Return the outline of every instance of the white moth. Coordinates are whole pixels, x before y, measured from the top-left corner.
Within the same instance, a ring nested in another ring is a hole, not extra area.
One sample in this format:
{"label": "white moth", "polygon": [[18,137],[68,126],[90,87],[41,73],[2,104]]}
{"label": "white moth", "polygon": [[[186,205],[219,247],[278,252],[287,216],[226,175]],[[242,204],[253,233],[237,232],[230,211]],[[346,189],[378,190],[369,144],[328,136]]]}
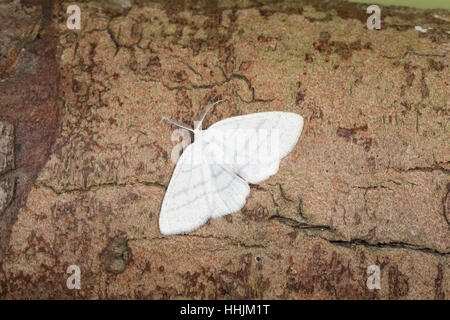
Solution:
{"label": "white moth", "polygon": [[218,217],[239,211],[245,204],[250,191],[249,184],[257,184],[267,179],[278,171],[280,162],[295,146],[302,130],[303,124],[303,118],[298,114],[287,112],[264,112],[228,118],[215,123],[206,130],[201,130],[201,124],[206,114],[217,102],[207,106],[194,129],[190,129],[171,120],[165,119],[172,123],[194,133],[194,142],[187,147],[178,160],[173,174],[162,203],[159,219],[160,232],[164,235],[170,235],[188,232],[192,231],[206,223],[208,219]]}

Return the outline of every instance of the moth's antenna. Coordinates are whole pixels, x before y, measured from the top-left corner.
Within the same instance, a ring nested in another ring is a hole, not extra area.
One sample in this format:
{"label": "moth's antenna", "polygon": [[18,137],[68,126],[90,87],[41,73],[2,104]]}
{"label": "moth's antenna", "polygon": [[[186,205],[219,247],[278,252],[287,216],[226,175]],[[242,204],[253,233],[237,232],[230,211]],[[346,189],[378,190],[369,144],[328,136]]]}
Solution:
{"label": "moth's antenna", "polygon": [[165,117],[162,117],[163,120],[165,120],[174,125],[180,127],[189,131],[194,132],[194,130],[173,120],[169,119]]}
{"label": "moth's antenna", "polygon": [[223,102],[223,100],[219,100],[215,102],[208,105],[207,105],[205,109],[201,115],[199,120],[197,124],[194,129],[195,130],[196,130],[201,127],[202,123],[202,122],[204,119],[209,110],[215,105],[221,102]]}

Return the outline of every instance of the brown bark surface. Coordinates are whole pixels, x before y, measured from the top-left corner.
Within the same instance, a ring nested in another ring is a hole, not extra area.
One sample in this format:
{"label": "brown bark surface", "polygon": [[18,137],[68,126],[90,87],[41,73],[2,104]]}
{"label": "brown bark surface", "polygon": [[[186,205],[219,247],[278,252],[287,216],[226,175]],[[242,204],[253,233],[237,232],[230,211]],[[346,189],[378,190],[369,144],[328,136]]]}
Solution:
{"label": "brown bark surface", "polygon": [[[78,2],[82,13],[81,30],[69,30],[66,25],[68,2],[16,1],[0,4],[0,284],[1,299],[35,298],[218,299],[238,298],[293,299],[448,299],[450,295],[450,222],[449,46],[450,15],[448,11],[382,7],[382,30],[367,30],[366,6],[336,1],[259,2],[249,1],[162,2],[134,1]],[[159,234],[158,219],[161,202],[175,165],[171,161],[173,127],[160,119],[166,117],[192,125],[208,102],[225,99],[208,114],[203,127],[230,116],[275,110],[296,112],[305,118],[304,130],[294,150],[281,163],[279,173],[252,189],[246,205],[241,211],[209,222],[198,230],[184,235],[166,237]],[[381,290],[369,290],[366,285],[368,266],[377,264],[381,270]],[[70,264],[81,268],[81,290],[69,290],[66,285]],[[414,26],[432,27],[426,34],[415,30]]]}

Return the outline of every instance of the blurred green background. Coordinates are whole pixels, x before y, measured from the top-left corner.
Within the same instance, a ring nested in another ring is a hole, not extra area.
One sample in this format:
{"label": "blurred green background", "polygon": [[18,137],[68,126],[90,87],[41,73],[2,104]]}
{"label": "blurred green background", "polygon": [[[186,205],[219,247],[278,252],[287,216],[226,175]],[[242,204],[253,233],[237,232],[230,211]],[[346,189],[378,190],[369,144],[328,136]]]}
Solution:
{"label": "blurred green background", "polygon": [[450,0],[350,0],[350,2],[355,2],[371,4],[391,5],[404,6],[420,8],[425,9],[430,9],[439,8],[450,9]]}

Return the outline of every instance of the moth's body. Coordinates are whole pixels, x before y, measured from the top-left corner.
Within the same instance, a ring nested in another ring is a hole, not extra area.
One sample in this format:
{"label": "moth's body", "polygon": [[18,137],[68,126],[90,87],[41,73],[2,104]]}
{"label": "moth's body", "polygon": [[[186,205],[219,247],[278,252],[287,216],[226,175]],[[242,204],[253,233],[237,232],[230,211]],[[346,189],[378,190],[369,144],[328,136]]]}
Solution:
{"label": "moth's body", "polygon": [[[165,195],[161,208],[159,223],[161,234],[168,235],[189,232],[201,226],[210,218],[215,218],[238,211],[244,206],[250,190],[248,183],[256,184],[265,180],[277,172],[281,158],[287,155],[295,145],[302,130],[303,118],[297,114],[286,112],[263,112],[248,115],[229,118],[215,123],[206,130],[201,130],[201,122],[194,130],[186,128],[194,133],[194,142],[185,149],[178,161]],[[278,148],[263,148],[271,138],[275,143],[274,135],[278,130],[281,134],[278,139],[279,144]]]}
{"label": "moth's body", "polygon": [[194,142],[197,141],[199,141],[202,137],[202,131],[204,131],[199,128],[193,130],[194,136]]}

